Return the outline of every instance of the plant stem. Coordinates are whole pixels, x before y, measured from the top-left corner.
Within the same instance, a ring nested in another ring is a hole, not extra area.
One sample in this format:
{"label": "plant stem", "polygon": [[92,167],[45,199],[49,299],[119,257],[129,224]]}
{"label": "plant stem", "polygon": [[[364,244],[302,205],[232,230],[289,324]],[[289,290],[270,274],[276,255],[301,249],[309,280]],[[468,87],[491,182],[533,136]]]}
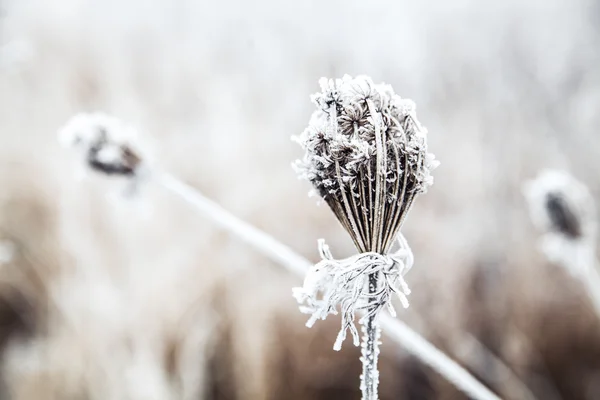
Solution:
{"label": "plant stem", "polygon": [[[465,363],[471,370],[480,371],[483,378],[489,381],[494,381],[506,388],[505,393],[512,394],[511,398],[526,400],[537,400],[535,396],[531,391],[519,378],[511,368],[507,366],[504,362],[474,336],[467,332],[460,336],[459,341],[454,343],[458,353],[462,354],[462,358]],[[481,364],[489,363],[492,367],[493,372],[486,370]]]}
{"label": "plant stem", "polygon": [[[594,309],[598,317],[600,317],[600,274],[598,270],[600,264],[595,254],[596,249],[593,241],[580,239],[578,243],[573,246],[573,253],[562,262],[563,266],[569,270],[581,283],[585,288]],[[554,261],[546,251],[545,254],[550,262]],[[565,237],[563,240],[568,242],[570,239]]]}
{"label": "plant stem", "polygon": [[220,205],[206,197],[196,189],[181,181],[175,177],[166,173],[156,173],[154,179],[163,187],[181,198],[201,212],[207,217],[211,219],[218,225],[232,233],[258,250],[267,257],[275,262],[284,266],[289,270],[303,276],[312,265],[310,262],[285,245],[266,233],[228,212]]}
{"label": "plant stem", "polygon": [[600,275],[597,269],[597,261],[588,266],[585,270],[585,275],[580,278],[587,291],[591,301],[598,316],[600,317]]}
{"label": "plant stem", "polygon": [[[379,376],[378,365],[379,349],[381,330],[376,314],[373,313],[367,316],[361,324],[362,326],[363,335],[361,347],[362,355],[361,359],[363,370],[361,377],[362,400],[378,400],[378,392]],[[377,274],[371,274],[369,277],[369,293],[373,294],[377,292]]]}

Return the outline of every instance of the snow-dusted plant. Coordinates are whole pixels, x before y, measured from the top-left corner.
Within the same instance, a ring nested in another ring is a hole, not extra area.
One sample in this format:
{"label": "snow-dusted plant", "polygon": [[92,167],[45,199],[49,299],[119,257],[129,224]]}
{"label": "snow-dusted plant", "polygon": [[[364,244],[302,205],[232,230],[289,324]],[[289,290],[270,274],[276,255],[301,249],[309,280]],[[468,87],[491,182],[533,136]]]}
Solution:
{"label": "snow-dusted plant", "polygon": [[[303,287],[293,289],[294,295],[301,305],[301,311],[312,315],[307,324],[311,326],[318,320],[341,311],[342,326],[333,348],[339,351],[349,329],[355,345],[359,345],[359,335],[354,323],[356,311],[365,311],[359,321],[363,330],[361,391],[365,400],[377,399],[378,375],[377,365],[379,349],[380,331],[378,317],[383,308],[388,308],[393,316],[392,297],[396,293],[405,308],[409,305],[406,296],[411,292],[403,277],[413,265],[412,253],[400,229],[416,197],[426,192],[433,182],[431,171],[439,164],[427,149],[427,131],[417,121],[414,102],[396,95],[390,85],[376,84],[367,76],[345,77],[336,80],[320,79],[321,91],[312,98],[317,107],[306,130],[296,138],[306,152],[303,159],[294,164],[299,176],[311,182],[316,192],[329,206],[339,221],[350,235],[359,253],[343,260],[336,260],[323,240],[318,241],[322,260],[307,272]],[[392,252],[392,245],[398,242],[398,249]]]}
{"label": "snow-dusted plant", "polygon": [[543,233],[540,243],[541,249],[549,261],[558,264],[563,267],[572,275],[584,284],[600,316],[600,276],[598,270],[598,263],[596,259],[597,217],[595,202],[587,187],[582,183],[566,172],[561,170],[545,170],[534,180],[525,184],[524,193],[529,204],[530,214],[533,222]]}
{"label": "snow-dusted plant", "polygon": [[116,118],[100,112],[93,113],[81,113],[74,116],[59,130],[59,140],[64,146],[75,149],[90,169],[108,175],[126,177],[131,184],[130,190],[134,189],[137,182],[143,174],[147,156],[138,142],[136,130]]}
{"label": "snow-dusted plant", "polygon": [[595,244],[597,233],[597,228],[595,202],[587,187],[563,170],[545,170],[534,180],[525,184],[524,192],[529,204],[530,214],[533,222],[544,235],[541,242],[542,250],[551,261],[561,264],[567,267],[572,274],[577,275],[582,274],[582,268],[588,268],[593,262],[595,255]]}

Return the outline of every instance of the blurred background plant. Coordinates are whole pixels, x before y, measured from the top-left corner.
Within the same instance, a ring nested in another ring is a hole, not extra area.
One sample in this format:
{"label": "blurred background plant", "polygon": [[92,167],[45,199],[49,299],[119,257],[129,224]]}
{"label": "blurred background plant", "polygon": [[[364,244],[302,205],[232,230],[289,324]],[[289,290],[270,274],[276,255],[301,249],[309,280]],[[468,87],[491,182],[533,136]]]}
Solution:
{"label": "blurred background plant", "polygon": [[[149,183],[139,197],[115,202],[113,181],[98,175],[79,179],[72,161],[56,142],[56,131],[77,112],[101,110],[131,123],[145,133],[157,163],[216,200],[222,205],[317,262],[316,239],[323,236],[341,257],[353,254],[353,245],[329,211],[305,196],[309,185],[297,181],[289,163],[301,154],[289,137],[302,131],[312,110],[308,97],[319,77],[368,74],[419,104],[419,118],[430,131],[429,147],[444,164],[436,171],[436,186],[416,203],[403,228],[419,266],[405,276],[412,289],[411,307],[398,316],[465,366],[504,399],[526,398],[508,380],[505,365],[537,399],[600,399],[600,332],[597,315],[582,283],[548,262],[537,246],[539,234],[529,219],[521,185],[546,167],[568,170],[588,187],[595,200],[599,195],[597,159],[600,98],[599,3],[594,0],[538,0],[494,2],[469,0],[381,1],[216,2],[176,1],[0,0],[0,238],[3,244],[0,289],[1,399],[360,399],[356,378],[360,373],[359,350],[349,346],[339,353],[330,351],[340,322],[332,318],[308,331],[289,291],[299,280],[195,213],[188,205]],[[462,399],[466,396],[395,344],[387,342],[381,347],[381,399]]]}

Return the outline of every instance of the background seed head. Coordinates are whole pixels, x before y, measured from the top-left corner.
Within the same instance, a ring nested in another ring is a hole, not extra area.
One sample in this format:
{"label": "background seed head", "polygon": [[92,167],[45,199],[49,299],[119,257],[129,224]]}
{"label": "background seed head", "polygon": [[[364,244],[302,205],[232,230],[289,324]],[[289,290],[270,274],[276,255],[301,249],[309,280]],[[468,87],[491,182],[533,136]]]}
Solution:
{"label": "background seed head", "polygon": [[89,167],[94,170],[110,175],[118,175],[131,176],[135,174],[142,162],[140,147],[136,142],[136,131],[118,119],[100,112],[94,113],[83,113],[73,116],[59,132],[59,140],[65,147],[72,147],[80,151]]}
{"label": "background seed head", "polygon": [[524,191],[529,204],[531,217],[536,226],[543,231],[560,235],[571,240],[577,240],[585,238],[590,239],[595,238],[597,229],[595,204],[592,196],[587,187],[565,171],[557,170],[545,170],[535,179],[525,185]]}

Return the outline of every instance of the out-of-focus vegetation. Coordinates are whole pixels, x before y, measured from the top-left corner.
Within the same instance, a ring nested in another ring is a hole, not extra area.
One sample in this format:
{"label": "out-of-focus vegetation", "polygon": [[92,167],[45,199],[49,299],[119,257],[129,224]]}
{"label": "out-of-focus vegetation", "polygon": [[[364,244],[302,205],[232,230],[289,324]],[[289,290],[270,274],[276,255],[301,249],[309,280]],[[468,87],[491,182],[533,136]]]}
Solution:
{"label": "out-of-focus vegetation", "polygon": [[[335,253],[344,256],[353,253],[352,244],[329,211],[306,196],[308,184],[297,181],[289,163],[301,153],[289,138],[303,130],[313,109],[308,95],[318,90],[317,78],[364,74],[393,85],[397,93],[416,101],[420,120],[429,130],[429,147],[441,162],[432,189],[416,203],[403,228],[417,259],[407,279],[412,288],[411,307],[398,315],[507,399],[521,398],[486,353],[465,345],[465,337],[473,337],[511,369],[539,400],[591,400],[600,398],[600,331],[597,318],[581,284],[545,260],[537,246],[537,234],[529,220],[520,185],[546,166],[567,169],[588,185],[595,197],[600,193],[598,164],[600,115],[600,3],[591,0],[427,1],[168,1],[2,0],[0,8],[0,237],[14,246],[14,255],[0,270],[0,343],[3,347],[1,399],[358,399],[358,349],[330,350],[340,322],[333,319],[307,330],[290,291],[299,281],[149,182],[135,199],[118,199],[118,183],[92,174],[79,179],[79,167],[56,142],[56,131],[73,113],[102,110],[138,126],[156,163],[202,190],[237,215],[261,227],[316,262],[316,238],[325,237]],[[464,399],[451,384],[386,340],[381,361],[381,399]]]}

